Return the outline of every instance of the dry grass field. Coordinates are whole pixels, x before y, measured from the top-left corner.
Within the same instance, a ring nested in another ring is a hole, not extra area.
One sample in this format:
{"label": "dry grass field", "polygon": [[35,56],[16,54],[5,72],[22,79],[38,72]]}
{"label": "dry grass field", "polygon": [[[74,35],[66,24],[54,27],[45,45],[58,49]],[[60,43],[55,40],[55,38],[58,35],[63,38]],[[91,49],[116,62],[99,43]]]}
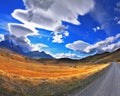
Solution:
{"label": "dry grass field", "polygon": [[8,54],[5,54],[1,52],[0,55],[0,70],[6,73],[9,73],[15,75],[30,77],[47,78],[54,78],[67,77],[78,76],[78,77],[82,75],[83,76],[84,74],[84,76],[95,73],[95,72],[99,71],[107,66],[109,64],[99,64],[101,65],[97,64],[96,65],[90,64],[77,64],[75,68],[74,65],[61,64],[55,65],[57,64],[41,64],[36,62],[28,61],[23,57],[19,55],[15,54],[9,55],[8,57]]}
{"label": "dry grass field", "polygon": [[[49,64],[49,61],[48,64],[43,64],[35,61],[27,60],[22,56],[17,54],[11,53],[12,54],[4,53],[0,51],[0,74],[1,72],[0,80],[0,89],[3,88],[10,94],[15,94],[11,96],[59,96],[59,94],[65,93],[71,90],[80,86],[82,82],[84,84],[83,80],[84,81],[87,77],[88,78],[94,74],[98,73],[100,71],[108,66],[110,64],[83,64],[78,62],[78,64],[68,64],[64,63],[60,64]],[[5,91],[2,91],[0,96],[10,96],[6,94],[1,94]],[[2,81],[4,82],[1,83],[1,80]],[[62,96],[61,94],[60,96]]]}

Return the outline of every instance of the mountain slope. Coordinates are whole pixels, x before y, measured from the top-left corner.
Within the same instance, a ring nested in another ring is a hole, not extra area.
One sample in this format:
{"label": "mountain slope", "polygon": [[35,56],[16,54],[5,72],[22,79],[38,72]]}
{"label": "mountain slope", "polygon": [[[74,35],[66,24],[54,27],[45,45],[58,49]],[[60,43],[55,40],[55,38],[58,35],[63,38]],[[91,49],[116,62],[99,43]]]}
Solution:
{"label": "mountain slope", "polygon": [[20,54],[24,54],[25,53],[22,48],[21,46],[17,45],[14,44],[14,42],[7,40],[0,42],[0,47],[3,47],[11,50],[15,52]]}
{"label": "mountain slope", "polygon": [[42,58],[55,59],[50,55],[48,54],[43,51],[42,52],[36,51],[32,51],[25,54],[25,55],[32,58]]}
{"label": "mountain slope", "polygon": [[86,62],[99,63],[105,63],[109,62],[118,61],[119,63],[120,59],[120,49],[119,49],[114,52],[108,53],[110,52],[103,53],[101,54],[97,54],[93,56],[90,56],[86,58],[79,60],[82,62]]}
{"label": "mountain slope", "polygon": [[45,58],[54,59],[51,55],[47,54],[43,51],[42,52],[36,51],[26,51],[29,49],[25,48],[22,48],[22,46],[16,44],[12,41],[10,40],[7,40],[0,42],[0,47],[3,47],[11,50],[19,54],[33,58]]}

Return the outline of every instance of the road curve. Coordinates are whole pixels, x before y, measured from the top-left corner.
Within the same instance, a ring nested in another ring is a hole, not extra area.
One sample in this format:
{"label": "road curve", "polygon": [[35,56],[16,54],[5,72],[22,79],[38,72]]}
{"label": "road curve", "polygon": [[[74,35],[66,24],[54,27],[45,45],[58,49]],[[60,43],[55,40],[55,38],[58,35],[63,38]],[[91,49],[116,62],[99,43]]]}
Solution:
{"label": "road curve", "polygon": [[79,92],[77,92],[71,95],[72,96],[120,96],[120,64],[118,64],[114,62],[103,76],[98,79],[86,88],[83,90]]}

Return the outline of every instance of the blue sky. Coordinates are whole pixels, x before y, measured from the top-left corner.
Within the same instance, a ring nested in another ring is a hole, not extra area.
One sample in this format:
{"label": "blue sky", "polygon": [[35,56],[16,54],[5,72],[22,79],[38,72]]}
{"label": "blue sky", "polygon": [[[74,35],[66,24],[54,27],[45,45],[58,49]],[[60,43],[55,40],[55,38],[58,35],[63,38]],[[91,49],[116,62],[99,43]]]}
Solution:
{"label": "blue sky", "polygon": [[[19,38],[23,39],[26,43],[30,45],[31,51],[39,50],[40,51],[44,51],[54,56],[54,57],[61,58],[65,57],[70,58],[82,58],[91,55],[107,52],[112,52],[120,48],[120,41],[119,43],[120,37],[120,1],[118,0],[65,0],[59,0],[61,1],[55,0],[3,0],[0,4],[0,41],[4,40],[4,35],[7,34],[14,35],[18,38]],[[20,44],[22,43],[17,42]],[[22,46],[25,45],[24,43]]]}

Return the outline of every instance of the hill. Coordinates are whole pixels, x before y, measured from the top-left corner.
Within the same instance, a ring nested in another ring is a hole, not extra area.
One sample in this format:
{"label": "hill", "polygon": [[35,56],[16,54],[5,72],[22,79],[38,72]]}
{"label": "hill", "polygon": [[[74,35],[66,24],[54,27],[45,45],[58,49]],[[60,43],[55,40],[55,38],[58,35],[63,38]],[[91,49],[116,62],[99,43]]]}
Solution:
{"label": "hill", "polygon": [[86,63],[95,64],[100,63],[104,63],[115,62],[113,61],[118,62],[120,62],[120,49],[119,49],[114,52],[109,53],[109,52],[104,53],[100,54],[98,54],[91,56],[78,60],[79,59],[75,60],[76,59],[63,58],[54,60],[46,59],[37,59],[37,61],[38,61],[45,64],[49,62],[56,64],[63,63],[75,64],[80,63],[84,63],[82,64]]}
{"label": "hill", "polygon": [[80,62],[85,62],[98,63],[106,63],[115,61],[120,62],[120,49],[119,49],[114,52],[109,53],[109,52],[104,53],[100,54],[95,54],[97,55],[90,56],[86,58],[81,59]]}

